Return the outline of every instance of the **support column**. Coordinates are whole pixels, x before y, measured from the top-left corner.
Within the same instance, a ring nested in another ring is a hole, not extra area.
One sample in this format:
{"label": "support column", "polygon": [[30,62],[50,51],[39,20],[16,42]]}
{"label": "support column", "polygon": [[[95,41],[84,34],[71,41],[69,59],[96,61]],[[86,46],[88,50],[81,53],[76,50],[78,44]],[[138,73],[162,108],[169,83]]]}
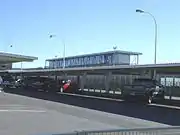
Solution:
{"label": "support column", "polygon": [[68,75],[66,74],[68,73],[64,73],[63,75],[63,79],[65,79],[66,80]]}
{"label": "support column", "polygon": [[47,65],[47,61],[45,59],[45,64],[44,68],[48,67],[45,65]]}
{"label": "support column", "polygon": [[139,63],[139,55],[137,55],[137,66]]}
{"label": "support column", "polygon": [[109,92],[110,88],[110,82],[112,79],[112,72],[111,71],[107,72],[107,74],[105,76],[105,88],[106,92]]}
{"label": "support column", "polygon": [[164,82],[165,88],[167,85],[166,80],[166,76],[164,76]]}
{"label": "support column", "polygon": [[170,91],[170,100],[172,100],[173,91],[175,84],[175,76],[173,76],[173,86],[171,86]]}
{"label": "support column", "polygon": [[55,81],[59,80],[57,79],[57,75],[55,75]]}
{"label": "support column", "polygon": [[15,74],[14,79],[17,80],[17,74]]}
{"label": "support column", "polygon": [[78,88],[79,90],[81,86],[80,85],[80,81],[81,83],[80,79],[80,75],[77,76],[77,82]]}
{"label": "support column", "polygon": [[160,74],[156,74],[156,79],[160,84],[161,82],[161,75]]}
{"label": "support column", "polygon": [[86,82],[86,78],[87,74],[85,71],[80,79],[80,88],[82,92],[84,90],[84,86]]}
{"label": "support column", "polygon": [[147,76],[151,78],[151,79],[155,79],[153,78],[153,74],[152,70],[148,70],[147,72]]}

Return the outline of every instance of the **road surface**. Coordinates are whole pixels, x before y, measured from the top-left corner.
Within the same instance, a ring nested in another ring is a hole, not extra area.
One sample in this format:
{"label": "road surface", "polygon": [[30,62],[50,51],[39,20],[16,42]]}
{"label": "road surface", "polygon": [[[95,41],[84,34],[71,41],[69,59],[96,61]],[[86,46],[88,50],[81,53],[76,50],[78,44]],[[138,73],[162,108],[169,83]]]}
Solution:
{"label": "road surface", "polygon": [[44,100],[30,97],[7,93],[0,92],[0,134],[5,135],[10,135],[14,134],[23,135],[32,135],[47,134],[51,134],[77,131],[86,130],[91,130],[112,129],[133,128],[138,127],[156,127],[167,126],[166,124],[162,124],[145,120],[114,114],[93,110],[80,107],[73,106],[51,101]]}

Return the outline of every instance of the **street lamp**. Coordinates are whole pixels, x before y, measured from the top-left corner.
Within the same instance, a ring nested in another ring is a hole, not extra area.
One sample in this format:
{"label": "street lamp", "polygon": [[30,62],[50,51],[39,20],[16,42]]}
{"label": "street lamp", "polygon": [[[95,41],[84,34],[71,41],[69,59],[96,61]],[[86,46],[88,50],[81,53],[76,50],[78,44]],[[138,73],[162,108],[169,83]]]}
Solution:
{"label": "street lamp", "polygon": [[[154,64],[156,64],[157,50],[157,23],[155,18],[150,12],[146,12],[146,11],[140,9],[136,9],[137,14],[138,13],[142,13],[147,14],[152,17],[155,25],[155,40],[154,38],[155,42],[155,45],[154,48],[155,46],[154,51]],[[156,78],[156,70],[154,70],[154,78]]]}
{"label": "street lamp", "polygon": [[[65,48],[66,46],[64,40],[62,40],[63,46],[64,46],[63,55],[63,68],[65,68]],[[56,36],[57,35],[50,35],[49,38],[52,38]]]}
{"label": "street lamp", "polygon": [[113,66],[117,65],[116,64],[116,52],[117,46],[113,46],[113,51],[114,49],[113,56]]}

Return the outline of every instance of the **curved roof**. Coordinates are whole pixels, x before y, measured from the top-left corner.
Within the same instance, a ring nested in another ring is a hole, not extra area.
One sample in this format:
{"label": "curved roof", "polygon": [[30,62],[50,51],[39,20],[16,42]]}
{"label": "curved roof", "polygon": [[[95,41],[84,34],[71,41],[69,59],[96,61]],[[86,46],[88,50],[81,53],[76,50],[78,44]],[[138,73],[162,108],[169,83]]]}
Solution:
{"label": "curved roof", "polygon": [[0,64],[17,63],[15,62],[31,62],[35,60],[38,60],[38,57],[28,56],[21,55],[17,54],[8,53],[0,52]]}

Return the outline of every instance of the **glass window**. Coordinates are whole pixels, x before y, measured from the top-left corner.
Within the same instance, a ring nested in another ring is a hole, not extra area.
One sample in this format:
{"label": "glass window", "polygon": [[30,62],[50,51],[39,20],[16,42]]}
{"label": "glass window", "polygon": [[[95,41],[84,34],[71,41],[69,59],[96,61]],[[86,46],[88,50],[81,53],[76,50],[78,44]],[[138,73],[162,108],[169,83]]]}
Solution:
{"label": "glass window", "polygon": [[112,56],[110,54],[107,58],[107,62],[109,66],[110,65],[112,64]]}
{"label": "glass window", "polygon": [[100,64],[100,57],[98,56],[96,56],[96,64]]}
{"label": "glass window", "polygon": [[69,67],[72,67],[73,60],[71,59],[73,58],[69,59]]}
{"label": "glass window", "polygon": [[66,67],[69,67],[70,63],[69,65],[69,59],[65,59],[66,61]]}
{"label": "glass window", "polygon": [[71,59],[68,59],[68,66],[71,67]]}
{"label": "glass window", "polygon": [[77,65],[79,66],[80,65],[80,61],[78,57],[77,59]]}
{"label": "glass window", "polygon": [[87,57],[87,65],[90,65],[90,57]]}
{"label": "glass window", "polygon": [[96,66],[97,62],[97,56],[94,56],[94,63]]}
{"label": "glass window", "polygon": [[92,65],[92,56],[90,56],[89,59],[89,65]]}
{"label": "glass window", "polygon": [[63,66],[63,62],[64,61],[60,60],[60,65],[61,69]]}
{"label": "glass window", "polygon": [[84,66],[86,65],[86,60],[87,60],[85,56],[83,60]]}
{"label": "glass window", "polygon": [[71,61],[71,66],[72,66],[76,65],[74,63],[74,58],[72,58]]}
{"label": "glass window", "polygon": [[104,56],[105,55],[101,55],[101,63],[104,64],[105,63]]}
{"label": "glass window", "polygon": [[75,66],[77,66],[77,58],[75,58]]}
{"label": "glass window", "polygon": [[51,61],[49,61],[49,68],[53,68],[53,62]]}
{"label": "glass window", "polygon": [[92,56],[92,62],[91,60],[93,66],[95,63],[95,58],[96,57]]}
{"label": "glass window", "polygon": [[59,68],[60,64],[59,60],[57,60],[57,68]]}
{"label": "glass window", "polygon": [[57,66],[57,61],[55,59],[54,64],[54,68],[58,67]]}
{"label": "glass window", "polygon": [[75,62],[75,66],[77,66],[77,58],[74,58]]}
{"label": "glass window", "polygon": [[79,58],[79,65],[82,66],[82,58]]}
{"label": "glass window", "polygon": [[84,66],[84,58],[82,56],[81,61],[81,66]]}

